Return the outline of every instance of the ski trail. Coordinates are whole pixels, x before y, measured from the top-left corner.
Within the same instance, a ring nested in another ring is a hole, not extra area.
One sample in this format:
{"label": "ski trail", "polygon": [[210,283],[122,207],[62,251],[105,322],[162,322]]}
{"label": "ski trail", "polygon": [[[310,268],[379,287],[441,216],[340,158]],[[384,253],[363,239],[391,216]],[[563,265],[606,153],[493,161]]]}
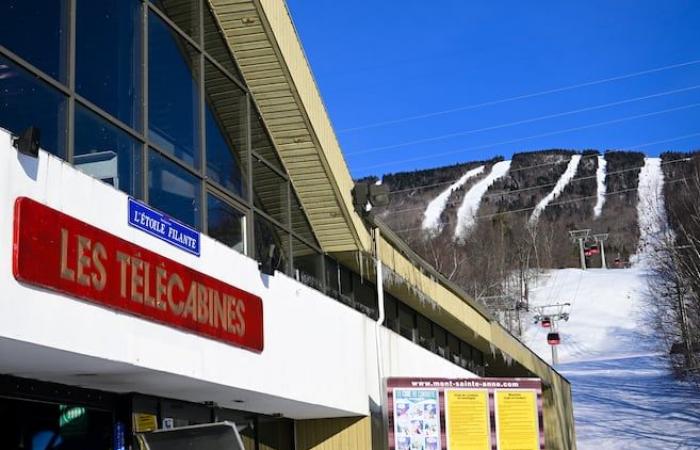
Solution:
{"label": "ski trail", "polygon": [[605,182],[607,161],[605,160],[604,156],[597,156],[598,166],[596,171],[597,193],[597,200],[593,210],[594,214],[594,220],[601,216],[603,206],[604,206],[606,198],[606,186]]}
{"label": "ski trail", "polygon": [[456,182],[452,184],[429,203],[424,213],[422,228],[430,232],[435,234],[440,232],[442,228],[440,218],[446,207],[449,198],[452,193],[464,185],[466,181],[484,172],[485,166],[483,165],[468,171],[460,178]]}
{"label": "ski trail", "polygon": [[630,259],[635,266],[647,266],[655,247],[661,243],[667,232],[665,209],[663,194],[663,175],[660,158],[645,158],[645,163],[639,173],[637,214],[640,236],[637,253]]}
{"label": "ski trail", "polygon": [[457,213],[457,222],[454,235],[455,239],[464,239],[469,233],[476,223],[475,217],[482,199],[485,193],[494,182],[506,175],[511,165],[511,160],[499,162],[493,165],[490,173],[484,178],[478,182],[467,192]]}
{"label": "ski trail", "polygon": [[581,157],[582,156],[577,154],[572,156],[565,171],[559,179],[550,193],[537,204],[529,220],[529,224],[536,224],[541,214],[550,202],[563,191],[575,174]]}

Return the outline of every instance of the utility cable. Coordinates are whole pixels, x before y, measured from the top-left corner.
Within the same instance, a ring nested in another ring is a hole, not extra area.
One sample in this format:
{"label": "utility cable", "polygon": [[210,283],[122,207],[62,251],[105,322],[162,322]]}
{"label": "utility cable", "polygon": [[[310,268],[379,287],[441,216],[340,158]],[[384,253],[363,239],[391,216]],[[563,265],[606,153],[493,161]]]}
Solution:
{"label": "utility cable", "polygon": [[[554,183],[541,184],[513,190],[488,193],[483,195],[482,198],[496,197],[500,197],[541,189],[547,187],[553,187],[557,184],[556,180]],[[643,166],[638,166],[629,168],[606,172],[606,176],[613,176],[635,171],[641,170]],[[586,175],[588,176],[575,177],[570,179],[568,184],[574,182],[583,181],[591,179],[596,179],[598,175]],[[425,206],[409,208],[391,211],[392,214],[421,210],[425,210]],[[661,163],[663,165],[687,161],[690,159],[686,157],[668,161],[665,161]],[[459,202],[448,202],[445,207],[456,206]],[[548,206],[553,204],[551,202]]]}
{"label": "utility cable", "polygon": [[[523,208],[515,210],[510,210],[489,214],[475,216],[475,220],[490,218],[508,214],[512,214],[531,211],[535,209],[535,206],[531,207]],[[596,195],[586,196],[548,204],[547,208],[553,206],[557,206],[574,203],[591,199],[597,198],[597,193]],[[603,195],[608,196],[617,195],[637,191],[639,188],[629,188],[622,190],[607,192]],[[396,233],[400,233],[410,231],[423,229],[420,225],[419,227],[415,227],[397,230],[392,230]],[[688,180],[684,177],[665,182],[665,184],[669,184]],[[454,222],[443,222],[443,225],[449,225],[454,224]]]}
{"label": "utility cable", "polygon": [[700,60],[693,60],[684,62],[630,73],[612,77],[550,89],[542,91],[489,101],[442,110],[394,119],[387,120],[363,125],[341,129],[340,128],[339,133],[343,133],[374,128],[432,117],[490,106],[556,93],[622,80],[644,75],[692,65],[699,64]]}
{"label": "utility cable", "polygon": [[366,169],[390,166],[402,163],[420,161],[437,157],[463,153],[469,151],[496,147],[497,146],[520,142],[532,139],[550,136],[588,129],[648,117],[694,108],[700,106],[700,103],[692,103],[687,105],[630,116],[625,116],[621,118],[598,122],[586,125],[537,134],[500,142],[496,143],[458,149],[445,152],[430,154],[432,155],[401,160],[395,160],[391,162],[361,167],[360,169]]}
{"label": "utility cable", "polygon": [[479,128],[450,133],[441,135],[394,144],[376,147],[352,152],[347,152],[349,156],[371,153],[383,150],[405,147],[411,145],[438,141],[450,138],[510,127],[555,118],[617,106],[644,100],[666,96],[698,89],[700,85],[695,85],[684,88],[678,89],[637,97],[601,104],[583,108],[556,113],[510,122]]}
{"label": "utility cable", "polygon": [[[634,146],[621,148],[621,150],[634,150],[650,146],[677,141],[700,136],[700,132],[698,132],[661,140],[635,145]],[[452,184],[460,178],[456,178],[451,180],[419,186],[411,188],[406,188],[390,191],[387,193],[391,195],[400,193],[432,188],[443,185]],[[515,168],[508,171],[509,175],[511,173],[529,170],[553,165],[568,164],[569,160],[563,160],[559,161],[556,161]],[[597,154],[583,155],[581,159],[592,157],[604,156],[605,155]],[[434,169],[425,169],[428,170],[436,170]]]}

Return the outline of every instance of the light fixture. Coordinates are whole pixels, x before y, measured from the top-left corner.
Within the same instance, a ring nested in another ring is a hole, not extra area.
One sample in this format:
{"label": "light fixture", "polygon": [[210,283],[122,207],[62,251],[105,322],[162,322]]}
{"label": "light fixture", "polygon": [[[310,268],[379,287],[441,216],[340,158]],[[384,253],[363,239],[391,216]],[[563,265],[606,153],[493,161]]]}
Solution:
{"label": "light fixture", "polygon": [[13,146],[21,153],[37,159],[40,145],[40,129],[31,125],[21,133],[18,137],[13,140]]}

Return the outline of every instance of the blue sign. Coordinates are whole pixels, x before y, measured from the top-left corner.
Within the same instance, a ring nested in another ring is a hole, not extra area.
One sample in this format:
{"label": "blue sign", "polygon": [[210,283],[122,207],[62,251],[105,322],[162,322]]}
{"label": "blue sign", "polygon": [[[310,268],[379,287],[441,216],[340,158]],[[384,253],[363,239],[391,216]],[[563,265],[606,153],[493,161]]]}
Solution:
{"label": "blue sign", "polygon": [[200,257],[200,236],[198,232],[190,227],[180,223],[160,212],[159,212],[132,198],[128,198],[129,212],[128,222],[130,226],[137,228],[182,250]]}
{"label": "blue sign", "polygon": [[115,425],[113,434],[114,440],[113,446],[114,450],[125,450],[126,446],[125,445],[125,426],[123,422],[117,421]]}

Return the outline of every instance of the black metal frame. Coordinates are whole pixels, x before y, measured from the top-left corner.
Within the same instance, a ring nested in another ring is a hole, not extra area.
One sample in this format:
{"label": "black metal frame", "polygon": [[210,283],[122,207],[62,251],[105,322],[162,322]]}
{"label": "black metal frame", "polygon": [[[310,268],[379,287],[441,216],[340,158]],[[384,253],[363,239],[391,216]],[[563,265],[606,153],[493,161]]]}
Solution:
{"label": "black metal frame", "polygon": [[[244,245],[248,256],[255,258],[254,214],[258,214],[286,233],[304,243],[318,253],[321,273],[325,273],[323,253],[316,242],[309,242],[291,229],[291,185],[288,175],[255,151],[252,147],[251,121],[257,107],[255,101],[246,85],[209,54],[205,48],[205,0],[198,1],[198,33],[197,41],[181,29],[158,7],[149,0],[141,0],[140,23],[141,41],[141,91],[142,99],[140,123],[141,131],[131,127],[76,92],[75,84],[76,72],[76,16],[77,0],[67,0],[67,39],[66,44],[67,64],[65,84],[55,79],[0,44],[0,54],[64,95],[66,100],[66,132],[64,138],[65,159],[70,163],[74,162],[75,117],[76,103],[94,113],[101,119],[130,136],[141,146],[141,161],[140,194],[145,203],[149,201],[148,185],[149,153],[153,151],[197,178],[201,183],[199,220],[201,231],[208,233],[206,194],[211,193],[244,215]],[[197,52],[198,64],[197,80],[199,97],[199,124],[198,135],[200,166],[195,168],[169,153],[149,138],[149,96],[148,83],[149,61],[149,14],[155,15]],[[205,63],[212,65],[244,92],[246,99],[245,123],[243,124],[245,136],[245,147],[242,152],[246,159],[246,197],[242,198],[206,176],[206,108]],[[281,223],[254,205],[253,157],[282,178],[287,186],[287,224]],[[287,275],[293,275],[293,259],[292,238],[286,253],[289,259]]]}

